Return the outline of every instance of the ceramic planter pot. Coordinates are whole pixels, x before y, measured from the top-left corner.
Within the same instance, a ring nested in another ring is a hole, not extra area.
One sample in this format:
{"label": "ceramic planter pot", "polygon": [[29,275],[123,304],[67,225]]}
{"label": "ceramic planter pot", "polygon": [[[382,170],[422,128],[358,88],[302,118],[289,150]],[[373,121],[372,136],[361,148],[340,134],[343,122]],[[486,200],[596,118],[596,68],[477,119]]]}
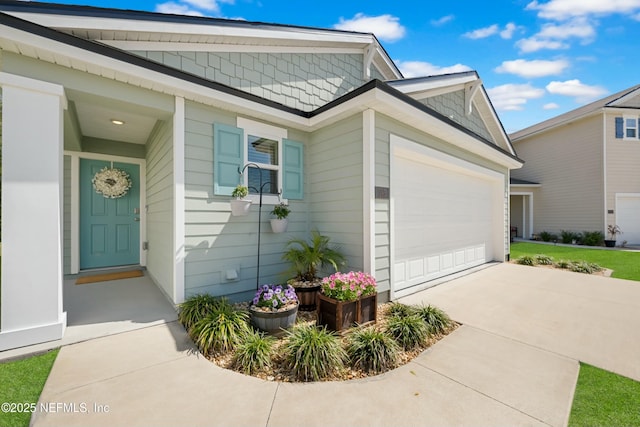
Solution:
{"label": "ceramic planter pot", "polygon": [[616,240],[604,240],[605,246],[608,247],[612,248],[615,247],[616,243]]}
{"label": "ceramic planter pot", "polygon": [[252,201],[243,199],[233,199],[230,201],[231,207],[231,211],[233,216],[243,216],[248,214],[251,206]]}
{"label": "ceramic planter pot", "polygon": [[281,333],[283,329],[287,329],[291,327],[295,324],[299,305],[297,304],[285,311],[264,311],[256,310],[252,307],[250,307],[251,323],[257,328],[270,334],[276,334]]}
{"label": "ceramic planter pot", "polygon": [[281,219],[279,219],[275,218],[277,219],[272,219],[270,220],[271,226],[273,233],[282,233],[286,231],[288,223],[288,219],[287,218]]}

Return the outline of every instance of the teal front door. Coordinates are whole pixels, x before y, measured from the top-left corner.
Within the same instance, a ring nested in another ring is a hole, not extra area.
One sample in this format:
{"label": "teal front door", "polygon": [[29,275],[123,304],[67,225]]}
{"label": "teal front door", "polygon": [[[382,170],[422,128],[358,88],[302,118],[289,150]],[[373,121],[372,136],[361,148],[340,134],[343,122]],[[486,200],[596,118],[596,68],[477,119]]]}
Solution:
{"label": "teal front door", "polygon": [[96,173],[105,167],[111,167],[111,162],[98,160],[80,159],[80,269],[86,269],[136,264],[140,263],[140,165],[117,162],[113,162],[113,167],[127,172],[132,182],[132,186],[125,196],[117,198],[106,198],[94,189],[92,180]]}

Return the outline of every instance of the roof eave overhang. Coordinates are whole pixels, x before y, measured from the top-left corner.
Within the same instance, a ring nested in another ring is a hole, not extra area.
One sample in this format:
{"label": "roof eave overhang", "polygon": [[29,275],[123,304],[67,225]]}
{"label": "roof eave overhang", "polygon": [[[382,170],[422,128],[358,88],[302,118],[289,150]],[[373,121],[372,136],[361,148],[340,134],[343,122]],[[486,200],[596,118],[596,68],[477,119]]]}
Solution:
{"label": "roof eave overhang", "polygon": [[556,128],[567,125],[571,124],[578,121],[602,114],[608,108],[600,107],[575,117],[555,123],[545,127],[523,135],[518,136],[519,131],[515,133],[511,137],[511,142],[516,143],[522,140],[527,139],[540,134],[545,133]]}
{"label": "roof eave overhang", "polygon": [[[117,80],[157,91],[245,115],[305,131],[313,131],[364,110],[372,109],[438,138],[510,169],[521,167],[523,163],[520,159],[492,144],[466,132],[448,119],[432,111],[382,82],[374,80],[349,94],[313,112],[303,112],[262,98],[157,64],[150,68],[151,63],[133,55],[83,40],[79,44],[88,43],[104,52],[98,52],[0,23],[2,30],[0,38],[25,47],[23,54],[30,54],[36,57],[39,50],[46,50],[49,56],[64,57],[68,66],[103,76],[108,75]],[[101,75],[97,70],[109,70]],[[60,35],[64,38],[73,36]]]}

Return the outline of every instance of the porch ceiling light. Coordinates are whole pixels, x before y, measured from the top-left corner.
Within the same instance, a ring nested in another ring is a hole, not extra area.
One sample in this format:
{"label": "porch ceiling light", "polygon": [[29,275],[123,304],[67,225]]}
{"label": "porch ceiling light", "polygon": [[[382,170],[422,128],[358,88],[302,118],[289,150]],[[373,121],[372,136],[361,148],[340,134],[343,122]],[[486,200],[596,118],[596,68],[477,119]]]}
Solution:
{"label": "porch ceiling light", "polygon": [[112,119],[110,120],[112,124],[117,125],[121,125],[125,124],[125,122],[121,120],[117,119]]}

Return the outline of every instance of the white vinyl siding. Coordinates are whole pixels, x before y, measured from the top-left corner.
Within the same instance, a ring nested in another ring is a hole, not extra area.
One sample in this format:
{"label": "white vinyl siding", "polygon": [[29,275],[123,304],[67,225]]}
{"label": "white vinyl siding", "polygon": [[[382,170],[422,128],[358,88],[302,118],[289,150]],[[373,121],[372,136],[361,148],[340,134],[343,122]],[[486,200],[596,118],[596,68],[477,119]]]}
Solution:
{"label": "white vinyl siding", "polygon": [[[615,211],[611,214],[607,214],[607,224],[614,224],[616,221],[616,194],[623,193],[640,193],[640,142],[634,142],[629,140],[617,139],[614,136],[614,122],[616,114],[608,114],[605,118],[609,137],[606,144],[607,178],[607,194],[606,201],[607,205],[606,209]],[[624,233],[617,240],[628,240]]]}
{"label": "white vinyl siding", "polygon": [[149,246],[147,261],[147,270],[156,283],[170,299],[174,295],[172,282],[175,259],[173,248],[173,211],[174,199],[173,176],[173,125],[171,121],[164,121],[157,124],[147,145],[146,168],[146,181],[147,239]]}
{"label": "white vinyl siding", "polygon": [[348,269],[361,270],[363,266],[363,189],[362,115],[356,115],[313,133],[310,146],[306,153],[308,163],[305,171],[310,183],[310,212],[310,225],[330,237],[332,242],[343,250],[348,260]]}
{"label": "white vinyl siding", "polygon": [[[542,231],[558,233],[562,230],[581,232],[586,231],[603,231],[604,215],[603,143],[602,116],[595,116],[565,125],[515,143],[515,148],[520,158],[525,159],[525,163],[522,169],[512,171],[512,177],[540,183],[539,196],[534,199],[534,233],[538,234]],[[613,138],[615,127],[612,117],[608,128]]]}

